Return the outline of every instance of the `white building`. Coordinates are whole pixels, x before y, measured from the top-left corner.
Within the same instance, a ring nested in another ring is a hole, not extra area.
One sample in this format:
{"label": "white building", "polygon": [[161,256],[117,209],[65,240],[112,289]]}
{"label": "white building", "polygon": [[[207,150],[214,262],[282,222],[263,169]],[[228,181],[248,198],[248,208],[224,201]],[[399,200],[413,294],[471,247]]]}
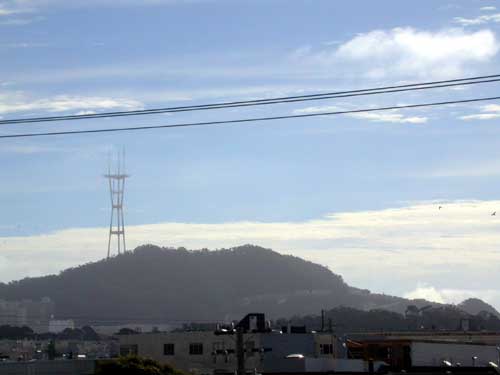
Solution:
{"label": "white building", "polygon": [[[174,332],[170,333],[146,333],[120,336],[120,355],[133,354],[153,359],[165,364],[196,374],[213,374],[214,372],[233,373],[237,365],[236,350],[236,335],[218,335],[213,332]],[[340,345],[332,334],[320,333],[311,333],[283,334],[275,332],[261,333],[244,333],[243,338],[245,353],[245,367],[248,372],[279,372],[276,365],[280,363],[284,366],[297,368],[296,361],[285,358],[289,355],[299,353],[308,359],[334,359],[334,354]],[[318,361],[314,363],[310,361],[302,363],[298,366],[319,366]],[[328,366],[333,366],[333,362],[329,362]],[[320,366],[325,366],[325,362]]]}
{"label": "white building", "polygon": [[[146,333],[120,336],[120,351],[121,355],[133,354],[154,359],[160,362],[195,374],[234,373],[237,365],[236,346],[237,334],[218,334],[213,331],[198,332]],[[248,372],[278,372],[284,366],[298,369],[294,372],[303,372],[304,365],[315,368],[329,366],[332,371],[333,361],[321,363],[312,361],[306,362],[310,358],[331,360],[338,357],[338,353],[345,353],[345,349],[332,333],[289,333],[273,332],[266,328],[263,314],[249,314],[238,324],[245,326],[243,337],[243,346],[245,354],[245,367]],[[304,357],[304,361],[298,361],[285,357],[299,353]]]}

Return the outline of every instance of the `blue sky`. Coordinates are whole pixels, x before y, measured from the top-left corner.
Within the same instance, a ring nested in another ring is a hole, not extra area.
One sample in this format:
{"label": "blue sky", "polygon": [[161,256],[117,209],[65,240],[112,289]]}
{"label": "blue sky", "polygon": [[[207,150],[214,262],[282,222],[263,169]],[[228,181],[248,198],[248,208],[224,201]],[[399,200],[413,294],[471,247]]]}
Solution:
{"label": "blue sky", "polygon": [[[476,283],[484,265],[493,266],[498,246],[494,220],[488,212],[496,209],[500,179],[499,102],[483,103],[352,116],[290,120],[261,124],[11,140],[0,140],[0,265],[2,282],[51,272],[104,256],[109,213],[107,187],[103,178],[109,153],[125,147],[130,178],[126,195],[126,222],[131,226],[130,243],[152,242],[167,246],[234,246],[248,241],[324,263],[354,285],[400,295],[422,296],[452,302],[475,293],[500,307],[500,296],[487,281]],[[0,117],[5,119],[29,116],[86,113],[293,95],[499,73],[500,4],[495,0],[447,1],[246,1],[192,0],[108,1],[13,0],[0,2]],[[275,115],[494,96],[499,96],[498,83],[472,87],[253,108],[48,124],[4,126],[1,134],[29,131],[147,125]],[[334,216],[340,227],[345,214],[359,219],[358,233],[317,239],[309,234],[308,224]],[[231,227],[240,223],[260,223],[264,231],[294,225],[294,235],[225,237],[224,225]],[[377,248],[381,233],[387,236],[383,245],[401,254],[398,262],[382,264],[388,276],[373,278],[372,269],[382,250]],[[458,214],[439,219],[438,233],[424,231],[436,202],[447,202]],[[392,212],[423,212],[410,227],[393,226]],[[217,225],[219,238],[197,238],[198,225]],[[446,244],[431,241],[416,247],[413,235],[418,228],[419,236],[456,239]],[[449,263],[449,252],[476,259],[466,271],[461,263]],[[85,246],[67,236],[76,230],[97,236]],[[365,216],[388,219],[376,238]],[[482,216],[468,233],[465,249],[463,227],[480,210]],[[450,274],[444,279],[430,275],[444,269]],[[175,223],[194,227],[177,233]],[[25,262],[26,254],[37,262]],[[425,259],[417,268],[414,260]],[[419,267],[433,272],[415,272]],[[364,242],[362,251],[354,244]],[[394,284],[395,269],[400,280]]]}

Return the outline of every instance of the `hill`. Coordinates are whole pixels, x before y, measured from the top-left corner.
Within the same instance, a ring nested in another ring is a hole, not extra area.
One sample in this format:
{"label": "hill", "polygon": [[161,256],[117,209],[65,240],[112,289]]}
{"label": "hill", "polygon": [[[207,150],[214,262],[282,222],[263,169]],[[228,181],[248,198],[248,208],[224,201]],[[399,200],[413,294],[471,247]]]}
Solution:
{"label": "hill", "polygon": [[488,313],[500,318],[500,314],[494,307],[487,303],[479,299],[475,298],[470,298],[466,300],[457,305],[459,309],[473,315],[476,315],[480,313]]}
{"label": "hill", "polygon": [[[65,270],[57,275],[25,279],[0,285],[0,299],[12,300],[27,299],[38,300],[46,295],[55,302],[57,318],[76,318],[82,323],[106,322],[110,323],[187,320],[199,321],[227,319],[236,319],[251,311],[265,312],[270,318],[287,317],[294,315],[318,314],[323,309],[346,306],[362,310],[381,309],[404,313],[410,300],[378,294],[351,287],[344,282],[341,276],[335,274],[325,267],[291,256],[283,255],[268,249],[250,245],[214,251],[203,250],[189,251],[183,248],[175,249],[145,245],[137,248],[133,251],[108,259]],[[425,301],[411,301],[413,305],[421,306],[429,303]]]}

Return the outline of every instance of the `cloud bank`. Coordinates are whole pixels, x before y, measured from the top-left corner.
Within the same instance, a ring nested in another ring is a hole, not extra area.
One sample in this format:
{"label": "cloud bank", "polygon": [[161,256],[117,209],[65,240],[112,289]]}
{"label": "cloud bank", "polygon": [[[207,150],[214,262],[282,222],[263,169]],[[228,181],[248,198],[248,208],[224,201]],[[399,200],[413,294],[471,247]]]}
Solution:
{"label": "cloud bank", "polygon": [[119,109],[130,110],[143,108],[143,104],[137,100],[122,98],[73,96],[67,95],[60,95],[54,97],[30,100],[21,94],[0,94],[0,114],[6,114],[28,112],[47,112],[51,113],[68,112],[79,112],[79,113],[113,109]]}
{"label": "cloud bank", "polygon": [[[392,111],[376,112],[365,112],[345,114],[345,116],[357,119],[371,121],[369,122],[392,123],[401,123],[418,124],[427,123],[428,118],[423,116],[406,116],[400,113],[396,110],[390,110]],[[349,109],[355,109],[356,107],[348,106],[350,107],[330,106],[312,106],[294,110],[292,113],[300,115],[304,114],[308,114],[345,111]]]}
{"label": "cloud bank", "polygon": [[445,29],[435,32],[418,30],[410,27],[402,27],[389,30],[375,30],[360,34],[334,48],[326,48],[319,51],[314,51],[310,48],[302,48],[294,54],[294,58],[305,63],[321,65],[326,67],[335,68],[346,66],[369,78],[402,77],[439,77],[443,78],[463,75],[474,66],[488,62],[498,53],[499,47],[494,33],[489,30],[481,30],[473,32],[453,28]]}
{"label": "cloud bank", "polygon": [[[333,271],[340,274],[352,285],[398,295],[422,296],[424,292],[435,293],[430,299],[448,301],[454,301],[466,296],[479,296],[500,309],[500,295],[491,292],[500,281],[499,262],[500,220],[490,214],[500,207],[500,201],[456,201],[452,202],[420,202],[397,208],[369,211],[335,213],[315,220],[300,222],[233,222],[212,224],[168,223],[128,226],[127,231],[127,243],[130,248],[147,243],[166,246],[213,249],[251,243],[275,249],[281,253],[292,254],[327,266]],[[56,272],[68,267],[103,258],[106,254],[107,228],[77,228],[33,236],[0,238],[0,275],[2,281]],[[422,289],[423,282],[436,290]]]}
{"label": "cloud bank", "polygon": [[500,105],[496,104],[491,104],[489,105],[485,105],[480,107],[479,110],[481,113],[477,113],[473,114],[460,116],[459,119],[466,121],[475,120],[490,120],[500,118]]}
{"label": "cloud bank", "polygon": [[[455,17],[454,22],[463,26],[470,26],[481,25],[489,23],[496,23],[500,22],[500,13],[493,14],[483,15],[473,18]],[[480,9],[484,11],[489,10],[495,10],[495,7],[485,7]]]}

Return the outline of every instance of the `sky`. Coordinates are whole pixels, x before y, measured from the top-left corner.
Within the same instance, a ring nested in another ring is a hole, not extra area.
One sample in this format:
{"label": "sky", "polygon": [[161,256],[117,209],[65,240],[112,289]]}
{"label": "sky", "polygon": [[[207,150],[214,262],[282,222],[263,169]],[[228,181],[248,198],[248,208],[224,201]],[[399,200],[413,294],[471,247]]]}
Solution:
{"label": "sky", "polygon": [[[395,295],[454,304],[476,295],[500,309],[500,136],[500,100],[439,107],[286,120],[238,125],[0,140],[0,282],[53,273],[106,256],[110,206],[108,188],[105,178],[109,158],[125,148],[127,173],[125,215],[128,248],[148,243],[164,246],[214,249],[252,243],[323,264],[354,286]],[[403,2],[399,1],[213,0],[124,0],[120,1],[0,0],[0,119],[6,119],[180,106],[357,89],[500,73],[500,2],[493,0]],[[256,107],[41,124],[1,125],[0,134],[153,125],[312,113],[499,96],[500,82],[482,85]]]}

